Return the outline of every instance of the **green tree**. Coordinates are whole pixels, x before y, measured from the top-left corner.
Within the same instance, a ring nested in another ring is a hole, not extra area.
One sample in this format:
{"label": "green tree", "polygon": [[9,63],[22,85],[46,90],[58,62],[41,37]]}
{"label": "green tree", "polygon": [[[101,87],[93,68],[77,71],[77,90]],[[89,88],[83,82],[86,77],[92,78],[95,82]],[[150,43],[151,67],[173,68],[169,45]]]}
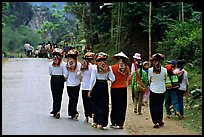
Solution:
{"label": "green tree", "polygon": [[165,35],[165,39],[164,37],[163,40],[158,43],[158,47],[157,51],[160,52],[164,53],[167,57],[169,59],[183,59],[187,62],[190,62],[197,66],[200,66],[202,63],[202,37],[202,31],[201,16],[201,12],[193,12],[192,14],[192,18],[187,20],[187,21],[182,22],[180,21],[176,21],[175,25],[170,25],[170,31],[166,31]]}

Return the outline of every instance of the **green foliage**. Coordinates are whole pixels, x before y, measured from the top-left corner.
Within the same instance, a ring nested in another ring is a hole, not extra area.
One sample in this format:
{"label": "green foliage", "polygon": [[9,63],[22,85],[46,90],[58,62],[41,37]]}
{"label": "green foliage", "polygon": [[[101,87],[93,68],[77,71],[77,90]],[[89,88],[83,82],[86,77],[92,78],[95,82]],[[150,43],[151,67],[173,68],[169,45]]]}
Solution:
{"label": "green foliage", "polygon": [[[187,129],[196,131],[200,133],[202,133],[202,109],[198,108],[193,108],[185,107],[185,116],[186,118],[180,122],[187,128]],[[202,105],[202,99],[201,101],[199,100],[193,100],[195,101],[194,104],[198,104]]]}
{"label": "green foliage", "polygon": [[199,15],[201,16],[201,14],[196,14],[199,16],[192,16],[196,18],[194,18],[187,20],[189,21],[183,22],[177,21],[174,25],[168,26],[170,27],[170,31],[166,31],[165,36],[167,37],[163,38],[163,41],[158,42],[158,47],[157,51],[163,53],[167,56],[168,59],[185,59],[185,61],[189,63],[189,62],[194,64],[196,66],[201,66],[202,62],[202,57],[201,59],[202,53],[201,55],[202,45],[202,28]]}
{"label": "green foliage", "polygon": [[9,27],[4,27],[2,30],[2,50],[6,52],[22,52],[24,51],[24,47],[23,46],[27,40],[32,45],[35,47],[37,46],[37,45],[41,40],[38,34],[30,28],[25,26],[21,26],[20,28],[16,29],[15,30],[8,26]]}

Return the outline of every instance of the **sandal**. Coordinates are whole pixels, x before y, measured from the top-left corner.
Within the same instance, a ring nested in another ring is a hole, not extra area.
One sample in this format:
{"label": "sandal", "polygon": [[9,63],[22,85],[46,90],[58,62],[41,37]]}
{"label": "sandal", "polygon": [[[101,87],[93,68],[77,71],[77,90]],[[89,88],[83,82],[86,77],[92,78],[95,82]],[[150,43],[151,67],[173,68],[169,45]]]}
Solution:
{"label": "sandal", "polygon": [[104,127],[101,125],[99,125],[99,129],[104,130]]}
{"label": "sandal", "polygon": [[164,126],[164,122],[162,120],[159,124],[159,126]]}
{"label": "sandal", "polygon": [[153,128],[159,128],[159,123],[158,123],[154,125]]}
{"label": "sandal", "polygon": [[137,113],[137,109],[135,107],[134,109],[134,113]]}
{"label": "sandal", "polygon": [[71,118],[74,120],[78,120],[78,118],[79,114],[74,114],[76,115]]}
{"label": "sandal", "polygon": [[92,127],[95,128],[97,128],[97,124],[96,123],[92,123]]}
{"label": "sandal", "polygon": [[58,113],[54,114],[54,117],[58,119],[60,118],[60,112],[56,112]]}

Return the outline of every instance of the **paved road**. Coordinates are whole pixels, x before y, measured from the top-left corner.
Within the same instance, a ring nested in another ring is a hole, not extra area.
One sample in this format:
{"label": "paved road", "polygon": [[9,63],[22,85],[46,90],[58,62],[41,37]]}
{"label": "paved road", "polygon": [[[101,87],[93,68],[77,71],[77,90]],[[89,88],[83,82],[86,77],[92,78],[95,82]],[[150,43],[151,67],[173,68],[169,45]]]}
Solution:
{"label": "paved road", "polygon": [[56,119],[50,116],[49,113],[51,110],[52,99],[51,98],[50,85],[49,81],[50,79],[48,71],[48,64],[50,60],[43,58],[9,58],[7,62],[2,65],[2,134],[5,135],[126,135],[128,134],[126,130],[114,129],[109,128],[109,124],[106,130],[95,129],[91,127],[91,123],[84,123],[83,120],[84,120],[82,102],[81,93],[80,95],[78,105],[79,115],[79,121],[74,121],[67,118],[67,104],[68,98],[65,85],[63,96],[61,114],[61,119]]}

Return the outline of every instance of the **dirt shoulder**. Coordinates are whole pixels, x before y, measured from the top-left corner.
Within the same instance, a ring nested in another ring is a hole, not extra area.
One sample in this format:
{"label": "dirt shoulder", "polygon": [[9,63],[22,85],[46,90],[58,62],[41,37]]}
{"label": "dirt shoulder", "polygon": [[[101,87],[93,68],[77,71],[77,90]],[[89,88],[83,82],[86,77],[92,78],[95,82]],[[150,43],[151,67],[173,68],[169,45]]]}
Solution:
{"label": "dirt shoulder", "polygon": [[172,119],[166,119],[165,116],[165,110],[164,113],[164,121],[165,125],[164,126],[157,129],[153,128],[153,124],[151,118],[149,110],[149,106],[143,106],[142,109],[142,115],[135,114],[133,111],[134,107],[131,96],[130,87],[128,90],[128,101],[126,117],[125,125],[124,126],[131,136],[132,135],[202,135],[197,132],[193,131],[192,131],[183,127],[179,120],[175,117],[174,119],[174,115]]}

